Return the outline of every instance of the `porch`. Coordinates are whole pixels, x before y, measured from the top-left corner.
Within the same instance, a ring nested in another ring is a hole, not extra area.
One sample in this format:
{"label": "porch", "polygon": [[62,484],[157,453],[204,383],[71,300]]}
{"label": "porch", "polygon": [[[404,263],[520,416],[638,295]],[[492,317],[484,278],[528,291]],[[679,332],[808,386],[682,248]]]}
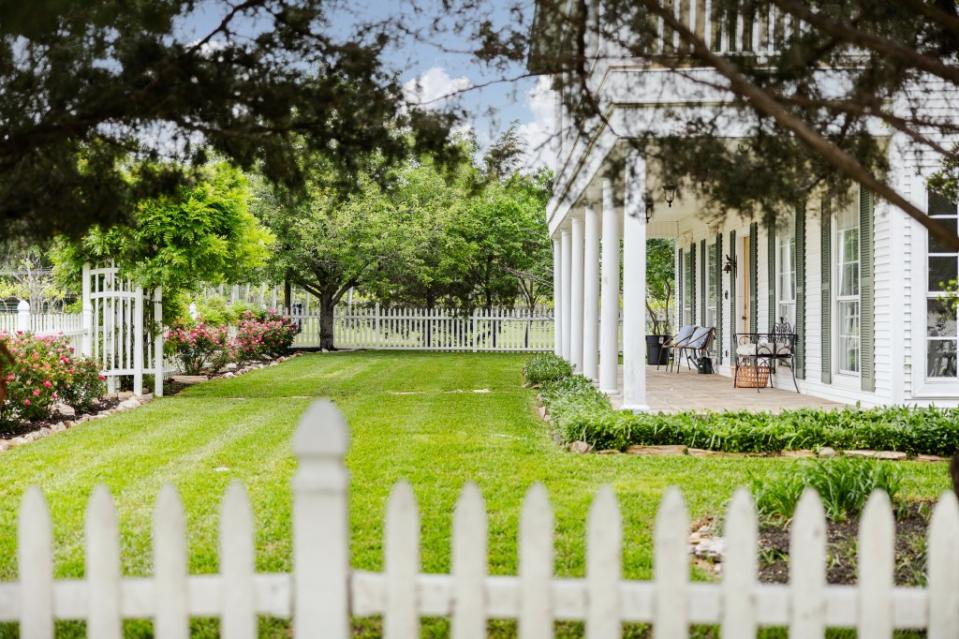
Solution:
{"label": "porch", "polygon": [[[679,373],[666,371],[664,367],[658,370],[654,366],[646,366],[646,403],[650,412],[672,413],[686,411],[704,412],[739,411],[778,413],[785,410],[808,409],[841,409],[845,405],[809,395],[797,393],[792,387],[755,389],[734,388],[730,377],[720,374],[702,375],[683,367]],[[609,394],[609,401],[616,410],[622,408],[622,393]],[[618,376],[618,388],[623,388],[623,369],[620,365]]]}

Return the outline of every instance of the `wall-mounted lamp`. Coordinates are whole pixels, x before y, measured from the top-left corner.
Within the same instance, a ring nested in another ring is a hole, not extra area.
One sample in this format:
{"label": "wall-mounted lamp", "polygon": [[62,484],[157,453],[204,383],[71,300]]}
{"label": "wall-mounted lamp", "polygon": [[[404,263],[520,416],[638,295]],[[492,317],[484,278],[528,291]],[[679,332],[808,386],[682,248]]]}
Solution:
{"label": "wall-mounted lamp", "polygon": [[727,254],[724,259],[723,272],[728,273],[735,273],[737,264],[736,258]]}
{"label": "wall-mounted lamp", "polygon": [[677,186],[673,183],[669,182],[664,185],[663,190],[664,194],[664,198],[668,206],[671,207],[677,193]]}
{"label": "wall-mounted lamp", "polygon": [[654,200],[651,193],[648,191],[644,193],[643,197],[645,213],[645,217],[647,224],[650,222],[654,212]]}

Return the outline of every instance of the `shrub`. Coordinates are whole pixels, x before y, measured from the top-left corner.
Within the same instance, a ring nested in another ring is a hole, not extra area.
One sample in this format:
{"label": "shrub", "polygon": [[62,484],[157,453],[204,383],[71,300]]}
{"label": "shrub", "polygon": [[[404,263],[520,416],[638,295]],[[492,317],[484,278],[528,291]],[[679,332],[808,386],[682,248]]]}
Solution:
{"label": "shrub", "polygon": [[239,361],[249,361],[282,355],[286,353],[292,344],[296,333],[296,326],[289,318],[282,316],[272,310],[264,313],[260,316],[250,311],[244,313],[239,323],[235,342],[236,350],[236,356]]}
{"label": "shrub", "polygon": [[552,382],[572,375],[572,368],[568,362],[552,353],[536,354],[528,360],[523,370],[523,374],[527,385],[540,385],[548,382]]}
{"label": "shrub", "polygon": [[216,372],[233,358],[233,349],[229,339],[227,326],[208,326],[204,322],[192,327],[182,326],[171,328],[166,335],[167,350],[174,355],[181,370],[187,375],[197,375],[208,369]]}
{"label": "shrub", "polygon": [[949,456],[959,449],[959,409],[903,407],[832,410],[805,409],[784,411],[779,414],[740,412],[655,414],[613,410],[603,395],[585,378],[568,375],[543,384],[541,395],[551,417],[551,422],[566,443],[579,440],[587,442],[595,449],[623,449],[631,445],[679,445],[728,452],[763,453],[830,447],[842,450],[857,449],[892,450],[914,455],[927,454]]}
{"label": "shrub", "polygon": [[751,489],[760,515],[776,520],[791,520],[804,488],[810,487],[818,491],[827,515],[831,519],[838,521],[860,514],[868,498],[875,489],[884,490],[893,501],[900,490],[902,479],[900,470],[891,463],[843,458],[817,460],[782,470],[777,474],[751,478]]}
{"label": "shrub", "polygon": [[0,334],[0,339],[5,342],[14,359],[13,366],[6,371],[7,399],[0,407],[0,423],[8,425],[23,421],[45,419],[49,417],[55,404],[61,401],[79,411],[88,409],[104,392],[103,379],[94,360],[74,356],[73,349],[65,338],[52,336],[36,337],[28,333],[19,333],[12,335]]}

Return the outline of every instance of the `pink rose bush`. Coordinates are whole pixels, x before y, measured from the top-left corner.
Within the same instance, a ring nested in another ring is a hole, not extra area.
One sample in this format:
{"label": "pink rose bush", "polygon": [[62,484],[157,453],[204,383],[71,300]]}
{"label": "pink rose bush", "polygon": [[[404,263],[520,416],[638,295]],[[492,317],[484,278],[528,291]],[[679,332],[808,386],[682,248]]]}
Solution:
{"label": "pink rose bush", "polygon": [[292,321],[273,311],[257,313],[248,311],[243,313],[235,330],[236,337],[230,338],[230,329],[226,326],[214,326],[201,322],[195,325],[183,325],[172,328],[166,334],[167,351],[177,359],[180,370],[189,375],[197,375],[206,372],[215,373],[231,362],[246,362],[276,357],[285,354],[292,344],[296,331],[296,326]]}
{"label": "pink rose bush", "polygon": [[296,326],[290,319],[271,310],[259,315],[247,311],[241,316],[235,341],[238,361],[250,361],[275,357],[285,354],[292,344],[296,333]]}
{"label": "pink rose bush", "polygon": [[180,370],[189,375],[197,375],[207,370],[217,371],[234,358],[232,345],[226,326],[212,326],[202,323],[192,326],[178,326],[170,329],[165,336],[167,350],[176,357]]}
{"label": "pink rose bush", "polygon": [[0,425],[12,425],[22,421],[38,420],[49,418],[56,403],[61,402],[75,409],[78,413],[89,410],[105,392],[104,378],[100,374],[96,362],[91,359],[77,356],[66,338],[54,336],[37,337],[27,333],[7,334],[0,331],[0,341],[4,342],[14,358],[13,367],[5,371],[7,386],[7,399],[0,406]]}

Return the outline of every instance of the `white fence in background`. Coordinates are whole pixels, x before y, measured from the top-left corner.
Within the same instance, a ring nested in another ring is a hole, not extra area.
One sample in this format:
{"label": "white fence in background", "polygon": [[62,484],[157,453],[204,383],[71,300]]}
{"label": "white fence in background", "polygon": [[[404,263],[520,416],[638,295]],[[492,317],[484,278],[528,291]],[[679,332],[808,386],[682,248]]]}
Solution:
{"label": "white fence in background", "polygon": [[[347,308],[337,307],[334,316],[334,343],[337,348],[356,348],[394,350],[528,352],[553,350],[554,323],[552,313],[541,308],[533,311],[505,309],[487,311],[479,310],[467,315],[444,309],[417,309]],[[294,347],[319,347],[320,318],[318,313],[293,312],[292,319],[302,327],[294,343]]]}
{"label": "white fence in background", "polygon": [[82,314],[52,313],[32,313],[29,304],[25,300],[19,303],[18,313],[0,313],[0,333],[30,332],[38,336],[62,336],[68,339],[75,352],[82,352],[84,331],[82,319]]}
{"label": "white fence in background", "polygon": [[421,617],[451,617],[451,636],[458,639],[485,638],[487,619],[515,619],[523,639],[549,639],[557,620],[583,621],[588,639],[621,637],[623,623],[652,623],[657,639],[687,638],[690,624],[721,626],[724,638],[756,637],[757,627],[785,626],[793,638],[823,637],[824,628],[857,628],[859,637],[891,637],[893,629],[926,629],[930,638],[959,637],[959,506],[954,495],[945,493],[934,510],[929,530],[927,587],[894,586],[894,518],[885,493],[873,494],[863,514],[858,543],[858,585],[827,585],[825,520],[821,503],[814,491],[804,493],[791,528],[791,571],[788,585],[757,582],[757,517],[748,492],[740,489],[730,503],[725,522],[726,550],[720,583],[689,583],[688,516],[680,492],[673,487],[664,494],[654,525],[654,577],[647,582],[622,579],[623,534],[619,504],[608,486],[599,490],[590,509],[586,529],[586,577],[564,578],[554,576],[554,518],[545,489],[533,485],[523,502],[518,534],[518,570],[515,576],[488,575],[488,518],[480,491],[470,483],[464,488],[453,513],[451,574],[423,574],[420,563],[420,519],[411,487],[403,482],[394,486],[385,511],[383,572],[351,570],[348,513],[349,477],[343,462],[349,439],[346,424],[331,402],[319,400],[306,412],[292,441],[299,466],[293,478],[293,571],[289,574],[255,572],[254,519],[245,488],[237,481],[230,486],[221,505],[219,574],[190,575],[185,512],[175,487],[162,488],[153,513],[153,576],[122,576],[117,513],[106,487],[95,489],[86,512],[86,566],[84,579],[53,580],[53,524],[41,490],[32,486],[23,497],[18,526],[18,581],[0,584],[0,622],[19,622],[22,638],[53,639],[55,619],[86,620],[89,638],[120,639],[123,619],[151,618],[157,639],[187,638],[190,617],[217,617],[224,639],[251,639],[257,635],[257,615],[292,618],[296,638],[349,639],[352,617],[381,616],[386,639],[418,639]]}

